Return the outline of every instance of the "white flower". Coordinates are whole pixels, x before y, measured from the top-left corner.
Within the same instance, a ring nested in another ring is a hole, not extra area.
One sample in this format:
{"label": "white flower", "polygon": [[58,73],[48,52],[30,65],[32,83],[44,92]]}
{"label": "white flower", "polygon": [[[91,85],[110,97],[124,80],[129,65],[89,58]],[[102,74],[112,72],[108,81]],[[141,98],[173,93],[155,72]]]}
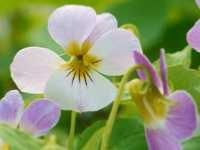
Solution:
{"label": "white flower", "polygon": [[118,28],[116,18],[109,13],[104,13],[99,15],[90,7],[74,5],[69,5],[56,9],[49,18],[48,29],[51,36],[64,50],[65,54],[71,56],[71,59],[67,62],[52,51],[46,48],[34,47],[30,47],[20,50],[15,57],[11,67],[11,71],[12,77],[19,89],[25,92],[37,94],[44,93],[49,98],[54,100],[62,109],[78,111],[96,111],[108,105],[114,100],[116,93],[116,87],[108,80],[102,74],[113,76],[114,75],[121,75],[125,73],[129,67],[134,64],[132,56],[132,52],[135,50],[141,50],[140,44],[137,38],[131,33],[125,30]]}

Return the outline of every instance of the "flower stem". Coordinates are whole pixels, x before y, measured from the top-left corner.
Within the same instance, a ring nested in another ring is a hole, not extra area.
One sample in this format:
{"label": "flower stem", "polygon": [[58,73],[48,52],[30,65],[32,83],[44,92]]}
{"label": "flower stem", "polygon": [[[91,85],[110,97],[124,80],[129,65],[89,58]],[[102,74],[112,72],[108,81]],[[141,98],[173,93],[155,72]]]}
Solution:
{"label": "flower stem", "polygon": [[142,68],[141,67],[140,65],[135,65],[134,67],[130,68],[127,72],[123,77],[120,84],[120,87],[119,87],[117,95],[112,107],[110,114],[105,126],[104,131],[102,138],[101,150],[108,150],[108,144],[109,140],[112,130],[117,114],[118,110],[121,100],[121,98],[123,94],[124,88],[125,90],[125,85],[128,80],[133,73],[134,72],[138,69]]}
{"label": "flower stem", "polygon": [[73,150],[73,146],[75,133],[76,121],[76,119],[77,113],[73,111],[71,113],[71,119],[70,130],[68,140],[67,146],[68,150]]}

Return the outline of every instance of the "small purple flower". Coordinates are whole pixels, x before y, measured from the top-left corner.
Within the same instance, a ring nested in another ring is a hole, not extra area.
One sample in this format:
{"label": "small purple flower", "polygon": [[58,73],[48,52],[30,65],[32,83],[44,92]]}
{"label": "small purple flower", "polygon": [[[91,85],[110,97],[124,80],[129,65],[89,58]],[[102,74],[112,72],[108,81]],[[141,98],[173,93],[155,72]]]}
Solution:
{"label": "small purple flower", "polygon": [[5,124],[11,126],[15,128],[19,127],[20,129],[21,130],[32,135],[36,137],[44,135],[52,128],[56,125],[60,117],[61,112],[58,106],[47,99],[44,99],[32,102],[25,110],[24,107],[24,103],[20,94],[17,90],[13,90],[8,92],[5,96],[0,102],[0,124]]}
{"label": "small purple flower", "polygon": [[[169,90],[167,78],[167,66],[165,62],[164,51],[165,50],[161,50],[160,61],[160,71],[161,79],[146,56],[138,52],[133,52],[133,56],[136,63],[143,65],[146,69],[149,75],[152,82],[150,84],[147,80],[144,72],[140,71],[138,76],[142,77],[141,80],[137,80],[132,84],[132,92],[133,98],[138,108],[139,112],[143,118],[145,126],[146,139],[150,150],[177,150],[181,149],[181,141],[185,140],[191,136],[197,127],[197,112],[195,104],[192,97],[186,91],[180,90],[171,93]],[[137,92],[138,87],[142,88]]]}

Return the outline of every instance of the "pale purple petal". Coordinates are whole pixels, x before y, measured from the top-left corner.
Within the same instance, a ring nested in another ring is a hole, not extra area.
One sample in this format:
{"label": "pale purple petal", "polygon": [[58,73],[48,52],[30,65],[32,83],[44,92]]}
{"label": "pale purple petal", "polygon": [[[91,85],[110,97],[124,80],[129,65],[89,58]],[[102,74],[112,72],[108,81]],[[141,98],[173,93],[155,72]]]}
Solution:
{"label": "pale purple petal", "polygon": [[11,90],[13,91],[9,91],[2,100],[1,102],[0,100],[0,124],[6,124],[15,127],[17,127],[18,124],[22,114],[24,110],[24,104],[22,98],[20,94],[17,90]]}
{"label": "pale purple petal", "polygon": [[171,135],[170,134],[167,130],[163,129],[146,129],[146,139],[148,144],[149,150],[181,150],[181,146],[179,142]]}
{"label": "pale purple petal", "polygon": [[58,106],[52,102],[44,99],[45,100],[34,101],[36,102],[31,103],[29,107],[26,109],[22,117],[22,119],[20,123],[20,129],[21,129],[25,132],[32,134],[34,136],[41,136],[45,134],[52,128],[56,125],[60,117],[60,114],[61,112]]}
{"label": "pale purple petal", "polygon": [[161,49],[160,54],[160,70],[162,82],[162,84],[164,95],[168,95],[169,94],[169,90],[167,76],[167,66],[165,58],[165,50],[163,49]]}
{"label": "pale purple petal", "polygon": [[[140,52],[134,51],[133,53],[133,57],[136,64],[139,64],[144,66],[148,72],[151,77],[153,81],[153,83],[156,87],[160,89],[161,87],[161,82],[156,71],[153,67],[151,63],[147,57],[143,54]],[[143,78],[145,77],[143,72],[139,72],[139,75],[141,79],[145,80],[147,78]]]}
{"label": "pale purple petal", "polygon": [[11,75],[11,76],[13,80],[21,91],[33,94],[42,94],[44,91],[47,82],[55,70],[57,70],[61,65],[65,63],[65,61],[55,53],[52,51],[46,48],[36,47],[28,47],[19,51],[14,58],[12,63],[10,67]]}
{"label": "pale purple petal", "polygon": [[193,101],[193,99],[187,92],[183,91],[176,91],[169,96],[169,99],[174,101],[175,102],[176,102],[169,112],[169,115],[166,122],[166,126],[167,126],[169,131],[178,139],[181,140],[183,140],[190,137],[196,129],[197,127],[197,114],[195,104]]}
{"label": "pale purple petal", "polygon": [[199,8],[200,8],[200,0],[196,0],[196,2]]}
{"label": "pale purple petal", "polygon": [[200,20],[198,20],[195,24],[189,31],[187,34],[187,41],[190,46],[198,52],[200,52]]}

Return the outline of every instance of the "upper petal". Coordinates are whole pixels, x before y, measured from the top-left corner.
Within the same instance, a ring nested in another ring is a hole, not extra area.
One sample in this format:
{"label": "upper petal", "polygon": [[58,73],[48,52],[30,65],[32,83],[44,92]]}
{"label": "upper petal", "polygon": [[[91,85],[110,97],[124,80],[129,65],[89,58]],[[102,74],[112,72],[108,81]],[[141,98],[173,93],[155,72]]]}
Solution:
{"label": "upper petal", "polygon": [[96,23],[96,13],[92,8],[84,6],[74,5],[68,5],[59,8],[54,11],[51,15],[48,22],[48,28],[49,32],[52,37],[58,44],[64,48],[66,48],[70,42],[77,42],[78,44],[82,44],[88,37],[94,28]]}
{"label": "upper petal", "polygon": [[167,66],[165,58],[165,50],[163,49],[161,49],[160,54],[160,70],[162,82],[162,84],[164,95],[168,95],[169,93],[168,81],[167,76]]}
{"label": "upper petal", "polygon": [[89,42],[93,43],[105,33],[109,31],[117,28],[117,21],[116,19],[112,14],[108,13],[102,13],[104,14],[97,15],[96,25],[89,37],[88,40]]}
{"label": "upper petal", "polygon": [[178,139],[182,140],[190,137],[197,128],[197,118],[198,118],[195,105],[192,98],[187,92],[183,91],[176,91],[169,96],[169,99],[174,101],[176,102],[174,106],[171,109],[168,116],[166,123],[167,126],[169,131]]}
{"label": "upper petal", "polygon": [[198,20],[195,24],[189,31],[187,34],[187,41],[190,46],[198,52],[200,52],[200,20]]}
{"label": "upper petal", "polygon": [[24,104],[22,98],[20,94],[17,90],[12,90],[11,92],[10,90],[0,102],[0,123],[6,124],[15,127],[17,127],[18,124],[24,109]]}
{"label": "upper petal", "polygon": [[141,51],[141,48],[140,43],[137,37],[130,32],[126,30],[122,29],[115,29],[104,34],[97,40],[93,46],[90,51],[90,53],[97,56],[101,61],[101,63],[98,69],[98,71],[104,74],[109,75],[121,75],[125,73],[128,69],[130,67],[134,65],[134,62],[132,56],[132,52],[135,51]]}
{"label": "upper petal", "polygon": [[30,104],[26,110],[25,111],[20,122],[20,129],[21,129],[26,132],[31,134],[34,136],[40,136],[45,134],[52,128],[56,125],[59,120],[61,111],[60,110],[58,106],[52,102],[46,99],[44,99],[42,100],[36,101]]}
{"label": "upper petal", "polygon": [[88,73],[89,75],[88,77],[87,74],[85,80],[83,79],[79,80],[76,76],[75,78],[71,75],[67,76],[68,72],[59,70],[59,71],[54,74],[48,82],[45,92],[46,96],[51,99],[55,101],[62,109],[67,110],[72,110],[80,112],[91,111],[96,111],[103,108],[108,105],[114,100],[116,93],[116,89],[114,85],[107,79],[101,75],[95,72]]}
{"label": "upper petal", "polygon": [[[151,77],[153,81],[153,84],[159,89],[161,89],[161,82],[158,75],[156,71],[153,67],[153,66],[147,57],[143,54],[139,52],[135,51],[133,53],[133,57],[136,64],[139,64],[144,66],[148,72]],[[140,78],[144,80],[146,79],[146,75],[145,77],[143,72],[139,72]]]}
{"label": "upper petal", "polygon": [[15,57],[11,65],[11,74],[12,78],[18,87],[21,91],[35,94],[39,94],[44,92],[44,88],[48,79],[49,79],[51,75],[59,65],[64,63],[64,60],[63,60],[56,54],[50,50],[45,48],[35,47],[31,47],[20,50]]}
{"label": "upper petal", "polygon": [[149,150],[181,150],[181,146],[179,142],[166,130],[162,129],[146,129],[146,139],[148,144]]}

